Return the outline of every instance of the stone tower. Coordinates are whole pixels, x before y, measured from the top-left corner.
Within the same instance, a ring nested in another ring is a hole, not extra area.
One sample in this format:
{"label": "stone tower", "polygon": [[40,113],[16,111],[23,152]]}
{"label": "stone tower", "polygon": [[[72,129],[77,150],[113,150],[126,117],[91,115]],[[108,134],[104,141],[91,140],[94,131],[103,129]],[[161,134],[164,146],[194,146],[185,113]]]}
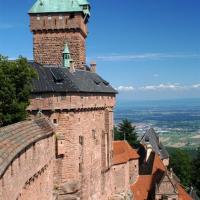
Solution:
{"label": "stone tower", "polygon": [[90,6],[87,0],[37,0],[29,12],[30,18],[30,28],[33,33],[33,43],[34,61],[41,64],[50,65],[63,65],[62,54],[66,43],[68,45],[70,53],[74,63],[75,68],[83,68],[83,65],[86,61],[86,53],[85,42],[87,35],[87,23],[90,16]]}

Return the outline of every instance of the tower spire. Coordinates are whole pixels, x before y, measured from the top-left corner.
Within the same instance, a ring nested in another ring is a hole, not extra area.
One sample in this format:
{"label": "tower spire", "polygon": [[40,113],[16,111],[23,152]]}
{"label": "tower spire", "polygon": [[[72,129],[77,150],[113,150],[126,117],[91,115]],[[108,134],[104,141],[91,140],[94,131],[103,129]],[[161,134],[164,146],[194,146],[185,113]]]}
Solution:
{"label": "tower spire", "polygon": [[66,68],[70,68],[70,64],[72,60],[71,57],[70,52],[66,41],[64,48],[63,55],[63,66]]}

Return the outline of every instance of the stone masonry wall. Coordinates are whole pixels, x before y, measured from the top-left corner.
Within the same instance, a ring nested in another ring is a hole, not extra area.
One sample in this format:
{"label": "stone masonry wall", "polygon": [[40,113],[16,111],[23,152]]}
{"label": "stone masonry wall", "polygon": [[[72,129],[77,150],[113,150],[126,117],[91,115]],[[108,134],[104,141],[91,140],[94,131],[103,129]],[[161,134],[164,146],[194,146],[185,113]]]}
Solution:
{"label": "stone masonry wall", "polygon": [[33,32],[34,60],[39,63],[44,64],[61,65],[63,61],[62,60],[62,55],[64,48],[66,42],[69,47],[70,52],[75,65],[74,66],[78,68],[82,68],[82,64],[86,62],[86,58],[85,39],[87,35],[87,28],[82,15],[80,14],[72,15],[67,14],[57,15],[50,14],[52,15],[30,15],[30,23],[31,31]]}
{"label": "stone masonry wall", "polygon": [[12,200],[16,199],[21,200],[26,200],[31,198],[31,200],[41,199],[46,200],[53,200],[53,195],[52,191],[53,187],[53,163],[55,154],[54,149],[54,137],[50,137],[45,139],[41,140],[34,145],[30,147],[15,159],[11,164],[3,176],[0,180],[0,196],[2,200]]}
{"label": "stone masonry wall", "polygon": [[[37,110],[42,110],[43,114],[47,116],[54,124],[56,128],[57,142],[57,155],[56,164],[54,170],[54,189],[61,185],[70,185],[76,183],[78,191],[74,191],[74,195],[79,197],[83,200],[106,200],[112,193],[111,172],[110,168],[112,164],[112,152],[113,130],[113,108],[115,103],[115,99],[114,95],[90,95],[92,94],[76,95],[72,94],[68,95],[53,95],[47,94],[42,96],[36,95],[31,98],[31,103],[28,109],[34,116],[37,112]],[[102,165],[102,160],[105,160],[105,166]],[[103,147],[105,151],[101,151]]]}
{"label": "stone masonry wall", "polygon": [[113,182],[114,192],[116,194],[124,193],[126,194],[129,190],[130,186],[129,181],[129,162],[126,163],[117,165],[116,165],[112,167],[113,178]]}
{"label": "stone masonry wall", "polygon": [[116,96],[107,94],[109,95],[104,94],[100,95],[94,94],[85,94],[81,95],[69,94],[37,94],[30,96],[30,105],[28,108],[29,111],[38,111],[39,109],[44,111],[46,110],[50,111],[61,110],[76,110],[94,108],[99,108],[114,107],[115,103],[115,97]]}
{"label": "stone masonry wall", "polygon": [[136,182],[139,175],[139,160],[137,159],[138,160],[133,160],[129,161],[129,177],[130,185],[131,185]]}

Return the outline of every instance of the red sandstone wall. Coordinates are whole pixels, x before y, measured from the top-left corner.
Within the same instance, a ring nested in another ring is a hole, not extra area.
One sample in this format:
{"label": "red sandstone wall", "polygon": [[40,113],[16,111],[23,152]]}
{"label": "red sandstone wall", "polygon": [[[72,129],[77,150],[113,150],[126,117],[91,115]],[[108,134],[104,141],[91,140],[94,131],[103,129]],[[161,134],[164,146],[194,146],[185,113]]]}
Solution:
{"label": "red sandstone wall", "polygon": [[121,193],[125,193],[125,195],[128,191],[130,187],[129,180],[129,162],[126,162],[128,163],[113,166],[112,169],[113,177],[113,181],[114,193],[118,194]]}
{"label": "red sandstone wall", "polygon": [[139,160],[137,159],[138,160],[133,160],[129,161],[129,177],[130,185],[136,182],[139,175]]}
{"label": "red sandstone wall", "polygon": [[56,95],[50,94],[43,94],[41,95],[32,95],[30,99],[30,105],[28,108],[29,111],[39,110],[48,110],[52,111],[59,110],[67,110],[76,109],[81,110],[79,109],[94,108],[99,108],[112,107],[112,109],[115,105],[115,96],[113,95],[109,95],[103,94],[103,96],[97,95],[87,94],[81,95],[67,94],[54,94]]}
{"label": "red sandstone wall", "polygon": [[[46,116],[54,123],[56,118],[56,133],[58,140],[57,152],[59,152],[64,155],[58,155],[54,171],[54,181],[55,185],[59,185],[76,181],[80,183],[81,187],[79,193],[82,200],[88,200],[93,199],[106,200],[112,193],[112,176],[110,168],[112,157],[113,124],[113,113],[112,108],[114,107],[115,101],[114,95],[104,95],[106,96],[84,94],[84,96],[72,95],[62,96],[52,96],[48,94],[37,99],[36,100],[35,96],[31,98],[31,103],[28,109],[33,114],[35,114],[34,110],[41,109]],[[102,160],[105,160],[105,166],[102,166]],[[101,150],[103,146],[104,151]]]}
{"label": "red sandstone wall", "polygon": [[75,67],[82,67],[82,63],[86,63],[86,58],[85,39],[87,35],[87,28],[82,15],[77,13],[72,19],[69,14],[57,15],[50,14],[49,16],[45,15],[30,15],[30,26],[33,33],[33,42],[34,50],[33,48],[35,62],[43,64],[54,64],[58,65],[62,64],[62,53],[64,49],[65,44],[67,41],[72,58],[75,63]]}
{"label": "red sandstone wall", "polygon": [[9,167],[3,176],[0,180],[0,199],[5,200],[16,200],[14,199],[27,200],[29,199],[34,200],[38,199],[47,200],[51,200],[53,196],[52,192],[53,186],[53,164],[55,152],[54,151],[54,141],[53,137],[49,137],[51,138],[44,139],[38,142],[33,146],[29,148],[16,159],[13,162]]}
{"label": "red sandstone wall", "polygon": [[[110,178],[108,180],[109,173],[103,172],[101,162],[102,158],[107,156],[101,154],[101,136],[103,132],[105,134],[105,110],[87,110],[89,111],[71,112],[63,112],[59,114],[53,114],[58,116],[58,123],[57,127],[56,134],[60,135],[64,135],[63,147],[65,154],[62,160],[62,165],[59,158],[56,171],[57,177],[57,184],[60,180],[61,183],[77,181],[77,180],[81,183],[82,188],[80,192],[81,199],[85,200],[94,199],[104,199],[103,196],[109,196],[112,191],[110,187],[107,191],[106,185]],[[83,139],[83,144],[80,143],[80,137],[84,138]],[[102,172],[106,176],[102,177]]]}

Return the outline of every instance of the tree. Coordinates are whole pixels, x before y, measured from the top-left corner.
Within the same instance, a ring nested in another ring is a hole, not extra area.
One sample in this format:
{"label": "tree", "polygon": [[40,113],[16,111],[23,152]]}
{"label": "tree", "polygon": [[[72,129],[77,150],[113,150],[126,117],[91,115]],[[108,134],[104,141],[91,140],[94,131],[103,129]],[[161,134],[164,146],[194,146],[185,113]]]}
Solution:
{"label": "tree", "polygon": [[18,122],[25,119],[27,115],[26,109],[29,103],[29,96],[31,91],[32,85],[32,79],[37,77],[36,73],[33,68],[29,65],[27,60],[23,57],[19,57],[16,61],[9,61],[7,58],[0,55],[0,126],[4,126],[10,124]]}
{"label": "tree", "polygon": [[192,183],[196,190],[197,190],[197,193],[200,197],[200,148],[198,148],[198,151],[197,156],[194,160],[193,158],[192,165]]}
{"label": "tree", "polygon": [[138,137],[135,129],[135,125],[134,127],[129,120],[125,119],[123,120],[122,121],[122,122],[118,124],[118,126],[114,128],[115,136],[115,140],[127,140],[130,145],[134,148],[138,146],[139,143],[137,139]]}
{"label": "tree", "polygon": [[170,168],[172,168],[175,173],[179,178],[181,182],[186,188],[187,189],[189,189],[191,185],[191,159],[189,155],[186,151],[179,149],[175,149],[170,155]]}

